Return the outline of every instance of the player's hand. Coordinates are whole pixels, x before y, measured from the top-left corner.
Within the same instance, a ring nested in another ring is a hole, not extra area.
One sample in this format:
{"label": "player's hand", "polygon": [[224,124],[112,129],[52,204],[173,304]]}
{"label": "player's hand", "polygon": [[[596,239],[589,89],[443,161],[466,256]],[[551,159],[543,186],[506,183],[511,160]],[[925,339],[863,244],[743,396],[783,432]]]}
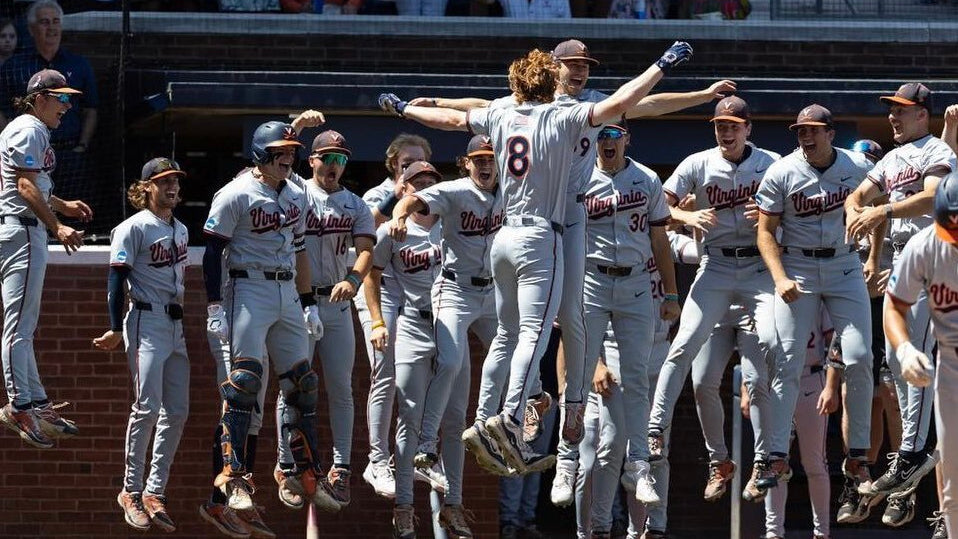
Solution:
{"label": "player's hand", "polygon": [[745,419],[750,419],[750,403],[751,397],[746,385],[743,381],[740,388],[740,410],[742,414]]}
{"label": "player's hand", "polygon": [[386,112],[400,117],[404,117],[404,113],[405,107],[409,104],[401,99],[393,93],[381,93],[378,99],[378,103],[381,109]]}
{"label": "player's hand", "polygon": [[895,352],[901,366],[902,377],[909,383],[918,387],[926,387],[934,381],[935,373],[935,369],[928,357],[923,353],[917,350],[910,341],[906,341],[898,346]]}
{"label": "player's hand", "polygon": [[668,73],[673,68],[689,60],[693,54],[693,49],[689,43],[680,41],[675,41],[671,47],[665,51],[660,59],[656,61],[655,65],[659,67],[664,73]]}
{"label": "player's hand", "polygon": [[952,125],[950,126],[958,125],[958,104],[954,104],[947,107],[944,116],[944,121],[946,125]]}
{"label": "player's hand", "polygon": [[752,228],[757,228],[758,224],[759,214],[759,210],[754,198],[750,197],[744,208],[744,216],[748,221],[752,221]]}
{"label": "player's hand", "polygon": [[78,219],[83,222],[88,222],[92,219],[93,215],[92,209],[85,203],[81,200],[71,200],[67,201],[62,201],[61,204],[62,204],[60,213],[65,216]]}
{"label": "player's hand", "polygon": [[775,290],[779,297],[786,303],[790,303],[798,299],[803,291],[797,282],[790,279],[785,279],[779,282],[775,282]]}
{"label": "player's hand", "polygon": [[[406,183],[401,175],[400,178],[394,182],[394,194],[397,199],[401,199],[404,195]],[[390,215],[386,217],[391,217]]]}
{"label": "player's hand", "polygon": [[852,214],[852,218],[847,225],[847,237],[857,242],[863,238],[871,231],[885,220],[885,205],[880,206],[873,206],[861,208],[857,215]]}
{"label": "player's hand", "polygon": [[673,321],[678,319],[681,313],[681,309],[677,301],[673,300],[665,300],[660,307],[660,319],[668,321]]}
{"label": "player's hand", "polygon": [[885,269],[878,274],[878,277],[875,283],[876,296],[873,297],[879,297],[885,294],[892,270],[890,269]]}
{"label": "player's hand", "polygon": [[405,241],[407,230],[405,218],[394,218],[387,223],[387,230],[390,237],[397,242],[401,242]]}
{"label": "player's hand", "polygon": [[291,124],[298,134],[304,129],[308,128],[317,127],[325,124],[325,118],[322,112],[310,109],[302,112],[293,120]]}
{"label": "player's hand", "polygon": [[737,87],[737,83],[730,80],[721,80],[712,84],[707,91],[709,92],[713,99],[722,99],[727,96],[724,94],[736,92]]}
{"label": "player's hand", "polygon": [[692,212],[689,219],[685,224],[687,226],[698,232],[705,233],[713,226],[717,223],[717,218],[715,210],[711,208],[704,209]]}
{"label": "player's hand", "polygon": [[380,326],[371,331],[370,341],[376,351],[384,351],[388,346],[389,335],[388,330],[385,326]]}
{"label": "player's hand", "polygon": [[305,325],[310,336],[317,340],[322,338],[324,330],[319,314],[319,306],[314,304],[304,307],[303,309]]}
{"label": "player's hand", "polygon": [[677,207],[682,210],[692,212],[690,211],[695,211],[695,207],[696,197],[694,194],[688,194],[678,202]]}
{"label": "player's hand", "polygon": [[208,306],[207,332],[211,335],[217,338],[223,343],[227,342],[229,329],[225,311],[221,304],[213,304]]}
{"label": "player's hand", "polygon": [[610,397],[612,394],[612,389],[617,383],[611,372],[604,363],[600,361],[597,365],[592,382],[592,387],[594,392],[606,398]]}
{"label": "player's hand", "polygon": [[83,244],[83,235],[84,231],[80,230],[76,230],[62,223],[58,225],[56,232],[57,239],[62,243],[68,255],[72,255],[72,253],[77,251]]}
{"label": "player's hand", "polygon": [[353,283],[348,280],[343,280],[336,284],[331,292],[329,301],[334,303],[338,302],[349,301],[356,295],[357,289]]}
{"label": "player's hand", "polygon": [[113,350],[119,345],[123,338],[122,332],[110,330],[108,330],[100,337],[94,338],[92,342],[95,348],[102,350]]}
{"label": "player's hand", "polygon": [[408,104],[413,106],[428,107],[438,107],[436,98],[419,97],[413,99],[408,102]]}
{"label": "player's hand", "polygon": [[825,387],[820,394],[817,402],[816,409],[820,415],[828,415],[834,413],[838,408],[841,401],[840,399],[840,395],[830,387]]}

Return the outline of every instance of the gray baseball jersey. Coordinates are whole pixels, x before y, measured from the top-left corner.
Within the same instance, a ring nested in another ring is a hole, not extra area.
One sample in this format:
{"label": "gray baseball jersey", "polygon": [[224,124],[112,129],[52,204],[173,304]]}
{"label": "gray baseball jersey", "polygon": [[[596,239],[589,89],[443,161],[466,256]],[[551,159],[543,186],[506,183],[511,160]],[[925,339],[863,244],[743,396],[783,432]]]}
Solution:
{"label": "gray baseball jersey", "polygon": [[185,225],[175,219],[172,224],[161,220],[153,212],[143,209],[120,224],[111,231],[111,245],[110,264],[126,266],[133,269],[128,278],[130,300],[161,304],[182,303],[184,294],[183,276],[187,260],[188,234]]}
{"label": "gray baseball jersey", "polygon": [[29,217],[36,217],[19,194],[16,178],[19,172],[37,172],[36,185],[44,200],[48,201],[53,189],[53,183],[50,176],[56,165],[55,153],[50,145],[50,132],[46,125],[32,114],[22,114],[11,121],[0,133],[0,179],[2,183],[0,190],[0,215],[13,215]]}
{"label": "gray baseball jersey", "polygon": [[491,264],[489,254],[495,234],[501,227],[505,216],[499,189],[490,192],[479,189],[469,176],[452,181],[443,182],[417,192],[413,195],[427,205],[426,213],[440,215],[443,259],[443,266],[462,276],[487,278],[491,276]]}
{"label": "gray baseball jersey", "polygon": [[663,195],[662,184],[654,171],[628,158],[626,167],[611,176],[596,166],[587,187],[585,203],[588,217],[586,261],[598,264],[612,266],[643,266],[653,259],[649,226],[663,226],[668,223],[670,212]]}
{"label": "gray baseball jersey", "polygon": [[844,200],[864,179],[871,166],[864,154],[835,147],[836,160],[826,171],[820,172],[810,165],[804,157],[802,150],[798,149],[771,165],[755,197],[760,211],[767,214],[780,216],[789,226],[782,226],[781,246],[800,248],[833,248],[846,249],[854,245],[846,242],[844,220]]}
{"label": "gray baseball jersey", "polygon": [[295,270],[295,253],[304,250],[305,214],[308,209],[307,199],[302,187],[303,181],[287,181],[279,192],[254,178],[251,168],[241,173],[217,192],[212,200],[209,216],[204,226],[204,232],[229,240],[227,251],[229,269],[240,269],[262,271]]}
{"label": "gray baseball jersey", "polygon": [[[181,320],[174,320],[164,311],[164,306],[171,303],[182,304],[184,292],[184,271],[187,264],[188,229],[179,221],[165,222],[148,210],[142,210],[121,223],[111,233],[110,265],[128,267],[129,296],[133,307],[124,320],[124,337],[134,391],[134,402],[126,433],[124,487],[128,492],[143,492],[147,463],[146,458],[151,437],[153,437],[153,458],[146,486],[146,492],[163,495],[169,476],[169,472],[188,415],[190,369]],[[151,303],[150,309],[137,308],[137,302]]]}
{"label": "gray baseball jersey", "polygon": [[[883,194],[887,194],[891,202],[901,201],[924,190],[923,178],[930,173],[942,176],[957,168],[955,154],[945,142],[929,134],[919,139],[906,143],[891,150],[881,159],[867,175],[868,180],[875,184]],[[933,222],[932,217],[928,214],[916,217],[897,217],[892,219],[889,228],[889,235],[893,243],[904,244],[913,235]]]}
{"label": "gray baseball jersey", "polygon": [[373,266],[381,270],[391,266],[399,284],[403,290],[403,299],[399,304],[423,311],[431,311],[431,289],[440,270],[442,260],[440,246],[440,227],[436,225],[427,230],[410,219],[407,223],[407,235],[404,242],[396,242],[388,235],[388,227],[384,224],[377,230],[377,243],[373,255]]}
{"label": "gray baseball jersey", "polygon": [[540,217],[560,225],[564,219],[567,186],[571,164],[569,150],[574,147],[584,127],[592,125],[591,118],[593,103],[584,103],[569,107],[559,107],[549,104],[534,105],[527,103],[510,109],[472,109],[467,114],[467,123],[472,133],[490,135],[496,155],[506,215]]}
{"label": "gray baseball jersey", "polygon": [[755,245],[755,231],[745,216],[745,206],[758,190],[764,174],[780,156],[773,152],[756,147],[749,142],[750,154],[743,162],[737,165],[723,158],[720,149],[716,147],[690,155],[682,161],[664,184],[664,192],[681,201],[688,194],[696,195],[696,209],[714,208],[717,221],[704,236],[703,241],[709,247],[732,247]]}
{"label": "gray baseball jersey", "polygon": [[347,271],[347,256],[355,237],[368,237],[375,240],[375,226],[371,212],[362,199],[346,189],[328,193],[311,180],[306,185],[306,192],[309,203],[305,226],[306,246],[310,261],[311,275],[313,286],[323,287],[334,285],[345,278]]}
{"label": "gray baseball jersey", "polygon": [[[569,184],[566,191],[573,196],[582,193],[586,190],[586,186],[593,174],[597,157],[596,138],[604,125],[594,126],[590,125],[582,131],[572,150],[573,155]],[[561,95],[556,97],[555,104],[564,107],[570,107],[582,103],[597,103],[609,97],[607,94],[590,89],[585,89],[577,96]]]}
{"label": "gray baseball jersey", "polygon": [[922,230],[906,245],[889,281],[887,293],[893,300],[908,304],[917,302],[922,291],[927,291],[929,305],[934,326],[934,332],[941,347],[958,347],[958,315],[952,314],[958,311],[958,274],[955,270],[958,265],[958,249],[936,237],[934,225]]}

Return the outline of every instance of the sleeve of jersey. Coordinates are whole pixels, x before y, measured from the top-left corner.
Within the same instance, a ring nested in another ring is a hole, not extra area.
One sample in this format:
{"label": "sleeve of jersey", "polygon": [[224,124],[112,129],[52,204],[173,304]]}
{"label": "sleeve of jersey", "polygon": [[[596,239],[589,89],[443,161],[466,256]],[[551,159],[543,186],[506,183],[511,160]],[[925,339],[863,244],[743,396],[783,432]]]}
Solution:
{"label": "sleeve of jersey", "polygon": [[392,239],[388,234],[386,226],[382,225],[376,232],[376,244],[373,251],[373,266],[381,271],[388,266],[392,256]]}
{"label": "sleeve of jersey", "polygon": [[776,216],[782,215],[784,208],[784,196],[782,188],[780,184],[782,180],[779,175],[766,173],[755,196],[756,203],[760,212],[767,215]]}
{"label": "sleeve of jersey", "polygon": [[21,129],[13,134],[9,141],[8,151],[14,168],[19,171],[24,172],[38,172],[42,170],[43,166],[43,157],[42,152],[44,149],[37,130],[33,129]]}
{"label": "sleeve of jersey", "polygon": [[353,237],[367,237],[376,242],[376,233],[375,222],[370,209],[357,196],[354,202],[356,206],[355,215],[355,219],[352,232]]}
{"label": "sleeve of jersey", "polygon": [[[909,241],[903,251],[900,260],[894,267],[886,292],[890,300],[900,305],[913,305],[917,300],[919,295],[923,289],[926,278],[925,271],[925,261],[926,255],[922,253],[919,244],[925,244],[925,241]],[[927,239],[927,235],[922,237]]]}
{"label": "sleeve of jersey", "polygon": [[470,134],[475,135],[479,134],[488,135],[490,131],[491,116],[496,109],[486,108],[476,108],[466,111],[466,123]]}
{"label": "sleeve of jersey", "polygon": [[122,223],[111,232],[110,267],[126,267],[131,268],[138,254],[138,243],[133,233],[134,229],[127,223]]}
{"label": "sleeve of jersey", "polygon": [[238,197],[222,190],[215,194],[211,204],[209,215],[204,225],[204,233],[208,235],[213,236],[227,240],[231,239],[238,220]]}
{"label": "sleeve of jersey", "polygon": [[300,216],[294,226],[293,231],[293,242],[294,252],[299,253],[305,251],[306,247],[305,242],[306,220],[306,216],[309,210],[308,196],[302,196],[303,204],[300,209]]}
{"label": "sleeve of jersey", "polygon": [[692,178],[690,161],[687,159],[682,161],[665,182],[663,186],[663,191],[677,202],[681,201],[684,197],[692,191],[693,185],[689,178]]}
{"label": "sleeve of jersey", "polygon": [[444,215],[448,210],[448,194],[447,183],[440,183],[417,192],[412,195],[420,200],[427,207],[421,212],[425,215]]}
{"label": "sleeve of jersey", "polygon": [[671,213],[666,202],[662,185],[657,175],[651,176],[651,184],[649,206],[649,222],[650,226],[666,226],[669,222]]}
{"label": "sleeve of jersey", "polygon": [[956,156],[946,144],[936,145],[936,150],[923,171],[923,176],[943,176],[951,172],[956,170]]}
{"label": "sleeve of jersey", "polygon": [[886,191],[884,175],[885,162],[882,158],[867,174],[865,179],[876,186],[883,195]]}

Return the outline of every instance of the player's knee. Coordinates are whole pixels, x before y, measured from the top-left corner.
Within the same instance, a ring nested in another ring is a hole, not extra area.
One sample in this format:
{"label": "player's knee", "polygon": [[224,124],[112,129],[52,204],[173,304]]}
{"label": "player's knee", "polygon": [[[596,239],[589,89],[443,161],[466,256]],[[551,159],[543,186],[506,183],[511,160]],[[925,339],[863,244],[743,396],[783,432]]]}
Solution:
{"label": "player's knee", "polygon": [[258,393],[262,387],[263,366],[259,361],[245,358],[241,358],[233,361],[233,367],[226,379],[220,387],[222,396],[229,406],[244,410],[253,410],[256,406]]}
{"label": "player's knee", "polygon": [[318,376],[311,367],[308,361],[303,360],[298,362],[288,371],[280,376],[281,380],[288,379],[292,386],[285,394],[287,404],[296,408],[301,412],[311,412],[316,409],[318,398],[318,390],[319,380]]}

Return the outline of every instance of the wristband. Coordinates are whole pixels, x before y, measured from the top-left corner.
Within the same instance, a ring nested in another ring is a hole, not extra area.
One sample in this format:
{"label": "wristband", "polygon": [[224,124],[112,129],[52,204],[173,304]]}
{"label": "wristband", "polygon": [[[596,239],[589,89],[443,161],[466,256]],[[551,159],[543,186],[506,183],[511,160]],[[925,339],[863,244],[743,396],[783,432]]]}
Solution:
{"label": "wristband", "polygon": [[893,210],[892,205],[893,204],[889,203],[885,205],[885,215],[886,219],[890,221],[892,219],[893,215]]}
{"label": "wristband", "polygon": [[303,293],[299,294],[300,303],[303,308],[315,305],[317,304],[315,298],[314,294],[312,292]]}
{"label": "wristband", "polygon": [[678,294],[674,293],[665,293],[664,297],[666,301],[675,301],[677,302],[679,298]]}
{"label": "wristband", "polygon": [[378,209],[381,214],[385,216],[391,217],[393,210],[397,204],[399,200],[395,195],[396,194],[392,194],[385,199],[379,204]]}
{"label": "wristband", "polygon": [[374,330],[380,327],[385,327],[385,324],[383,320],[377,320],[372,323],[371,329]]}
{"label": "wristband", "polygon": [[351,283],[358,289],[361,283],[360,279],[359,278],[355,273],[351,272],[346,275],[345,280]]}

